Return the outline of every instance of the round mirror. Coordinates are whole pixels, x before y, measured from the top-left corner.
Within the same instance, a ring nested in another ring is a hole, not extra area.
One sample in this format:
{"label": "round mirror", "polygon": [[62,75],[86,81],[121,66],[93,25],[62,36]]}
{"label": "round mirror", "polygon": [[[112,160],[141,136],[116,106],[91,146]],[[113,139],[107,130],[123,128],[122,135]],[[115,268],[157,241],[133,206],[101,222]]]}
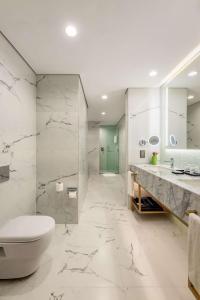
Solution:
{"label": "round mirror", "polygon": [[158,136],[151,136],[149,139],[149,143],[152,145],[158,145],[160,140]]}
{"label": "round mirror", "polygon": [[177,145],[177,141],[175,135],[173,135],[173,134],[169,136],[169,140],[170,146],[175,147]]}
{"label": "round mirror", "polygon": [[140,147],[141,146],[145,146],[147,143],[148,142],[144,139],[140,139],[139,142]]}

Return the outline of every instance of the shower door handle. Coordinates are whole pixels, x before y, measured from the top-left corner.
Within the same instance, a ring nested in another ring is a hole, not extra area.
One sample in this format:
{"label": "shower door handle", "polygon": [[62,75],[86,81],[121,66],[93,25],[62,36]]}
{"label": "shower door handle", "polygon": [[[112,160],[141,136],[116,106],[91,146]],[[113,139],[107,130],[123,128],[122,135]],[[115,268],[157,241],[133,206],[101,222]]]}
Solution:
{"label": "shower door handle", "polygon": [[104,151],[104,147],[103,147],[100,148],[102,153]]}

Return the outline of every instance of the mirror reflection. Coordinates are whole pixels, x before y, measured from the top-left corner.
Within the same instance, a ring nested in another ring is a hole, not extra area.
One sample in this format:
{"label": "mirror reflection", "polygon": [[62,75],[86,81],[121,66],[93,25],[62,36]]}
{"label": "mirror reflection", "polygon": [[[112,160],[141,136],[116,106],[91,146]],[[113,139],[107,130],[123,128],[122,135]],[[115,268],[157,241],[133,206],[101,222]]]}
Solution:
{"label": "mirror reflection", "polygon": [[194,61],[186,68],[174,79],[167,85],[167,124],[168,147],[172,148],[183,149],[200,149],[200,57],[199,57]]}

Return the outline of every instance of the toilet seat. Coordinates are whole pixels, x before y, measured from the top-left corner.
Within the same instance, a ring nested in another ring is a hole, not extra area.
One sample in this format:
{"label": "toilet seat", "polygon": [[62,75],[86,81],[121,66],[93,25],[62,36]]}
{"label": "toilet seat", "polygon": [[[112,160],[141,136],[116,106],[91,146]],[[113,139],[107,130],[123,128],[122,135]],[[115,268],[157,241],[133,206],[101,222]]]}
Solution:
{"label": "toilet seat", "polygon": [[24,243],[39,240],[45,235],[51,232],[55,227],[55,223],[54,219],[48,216],[37,216],[33,215],[35,216],[21,216],[14,219],[10,220],[1,228],[0,229],[0,243]]}

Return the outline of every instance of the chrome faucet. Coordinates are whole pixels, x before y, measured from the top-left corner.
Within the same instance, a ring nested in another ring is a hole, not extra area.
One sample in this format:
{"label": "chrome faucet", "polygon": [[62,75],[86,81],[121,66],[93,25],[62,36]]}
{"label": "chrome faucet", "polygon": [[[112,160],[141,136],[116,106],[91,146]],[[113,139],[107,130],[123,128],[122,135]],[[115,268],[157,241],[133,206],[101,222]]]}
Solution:
{"label": "chrome faucet", "polygon": [[169,161],[165,161],[165,162],[169,162],[170,163],[170,167],[173,171],[174,167],[174,158],[170,158],[170,160]]}
{"label": "chrome faucet", "polygon": [[174,158],[170,158],[170,168],[173,169],[174,169]]}

